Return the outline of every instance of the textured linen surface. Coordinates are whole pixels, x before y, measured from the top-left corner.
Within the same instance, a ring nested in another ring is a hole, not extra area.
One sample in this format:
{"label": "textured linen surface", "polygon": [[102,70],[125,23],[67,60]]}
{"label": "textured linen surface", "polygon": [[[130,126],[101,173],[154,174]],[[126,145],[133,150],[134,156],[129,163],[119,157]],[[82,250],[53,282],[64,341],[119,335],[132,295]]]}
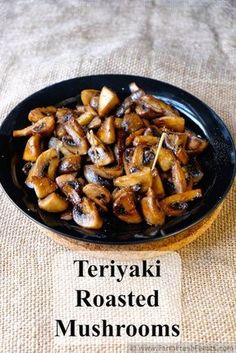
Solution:
{"label": "textured linen surface", "polygon": [[[211,106],[224,120],[235,138],[236,134],[236,98],[235,93],[236,39],[236,2],[219,0],[181,1],[160,0],[156,1],[61,1],[11,1],[0,1],[0,115],[1,121],[13,107],[24,98],[35,91],[54,82],[78,76],[103,73],[121,73],[142,75],[166,81],[188,90]],[[68,350],[54,347],[52,335],[52,261],[55,254],[66,250],[52,241],[16,208],[12,204],[1,189],[0,198],[0,222],[1,226],[0,259],[1,282],[0,289],[0,318],[1,322],[0,353],[24,353],[83,352],[80,348],[72,347]],[[228,344],[230,351],[234,351],[236,321],[235,253],[236,248],[235,235],[235,187],[227,197],[220,215],[211,228],[199,239],[179,252],[183,264],[182,295],[182,341],[201,345],[201,351],[208,352],[207,345],[211,345],[211,351],[219,352],[217,344]],[[126,347],[85,347],[84,352],[126,352]]]}

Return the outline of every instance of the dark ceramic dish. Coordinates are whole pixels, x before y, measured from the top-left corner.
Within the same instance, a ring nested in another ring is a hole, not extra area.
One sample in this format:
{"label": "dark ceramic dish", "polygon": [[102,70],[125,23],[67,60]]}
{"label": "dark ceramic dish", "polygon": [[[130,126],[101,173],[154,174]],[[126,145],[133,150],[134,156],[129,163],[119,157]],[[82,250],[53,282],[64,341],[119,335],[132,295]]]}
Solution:
{"label": "dark ceramic dish", "polygon": [[[194,225],[210,214],[222,201],[229,190],[234,178],[235,170],[235,148],[229,131],[218,115],[205,104],[195,97],[179,88],[163,82],[143,77],[124,75],[98,75],[96,76],[81,77],[61,82],[45,88],[35,93],[17,105],[5,119],[0,129],[0,154],[1,158],[0,181],[5,191],[16,206],[34,221],[56,233],[73,238],[90,242],[122,244],[142,242],[172,236]],[[27,116],[30,110],[36,107],[51,105],[66,105],[71,106],[75,105],[82,89],[89,88],[101,89],[105,85],[116,91],[123,100],[129,93],[128,84],[134,81],[147,92],[155,95],[178,109],[186,119],[186,126],[209,141],[210,145],[199,159],[205,174],[200,186],[203,191],[204,197],[193,204],[191,208],[184,216],[173,219],[169,219],[161,229],[147,224],[129,225],[120,221],[111,215],[107,217],[103,228],[98,231],[87,230],[78,226],[73,222],[61,221],[57,215],[44,212],[37,207],[37,199],[33,192],[24,186],[24,179],[21,169],[22,165],[21,158],[26,138],[12,139],[12,130],[22,128],[28,125]]]}

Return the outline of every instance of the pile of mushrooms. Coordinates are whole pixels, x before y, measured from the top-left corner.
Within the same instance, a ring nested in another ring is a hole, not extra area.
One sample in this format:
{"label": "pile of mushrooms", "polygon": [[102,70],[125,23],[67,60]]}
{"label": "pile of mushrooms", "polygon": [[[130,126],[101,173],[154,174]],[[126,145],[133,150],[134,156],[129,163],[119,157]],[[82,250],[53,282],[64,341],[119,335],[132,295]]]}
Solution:
{"label": "pile of mushrooms", "polygon": [[31,125],[13,132],[13,137],[26,137],[27,140],[22,159],[26,162],[23,168],[26,177],[25,184],[34,190],[37,197],[39,208],[45,211],[60,214],[61,219],[68,221],[73,220],[81,227],[92,229],[100,229],[103,225],[103,215],[111,212],[123,222],[138,223],[145,221],[151,225],[164,225],[166,217],[175,217],[183,215],[189,207],[189,202],[202,196],[201,189],[196,187],[204,176],[196,156],[203,152],[207,146],[207,141],[185,128],[185,120],[179,112],[163,101],[143,91],[134,83],[130,83],[131,94],[121,103],[117,93],[105,86],[100,90],[86,89],[81,92],[81,103],[73,109],[51,106],[33,109],[28,116]]}

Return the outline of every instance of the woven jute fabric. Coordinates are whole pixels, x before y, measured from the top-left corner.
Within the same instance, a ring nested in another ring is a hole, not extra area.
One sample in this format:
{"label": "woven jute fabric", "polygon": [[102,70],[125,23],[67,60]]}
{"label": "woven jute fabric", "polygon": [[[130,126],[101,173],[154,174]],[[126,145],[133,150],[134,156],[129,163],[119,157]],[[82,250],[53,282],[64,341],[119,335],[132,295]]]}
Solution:
{"label": "woven jute fabric", "polygon": [[[191,92],[212,107],[223,119],[235,138],[236,134],[236,72],[236,5],[234,1],[213,0],[189,1],[185,0],[95,1],[58,0],[36,1],[17,0],[13,1],[0,1],[0,117],[2,121],[13,107],[24,98],[35,91],[55,82],[74,77],[102,73],[121,73],[141,75],[169,82]],[[83,349],[76,347],[65,349],[54,346],[52,327],[52,262],[56,253],[66,250],[51,240],[13,205],[1,189],[0,198],[0,269],[1,273],[0,296],[0,352],[4,353],[99,352],[126,352],[128,347],[88,347]],[[196,241],[179,252],[183,265],[182,286],[182,342],[199,345],[199,351],[208,352],[208,345],[218,353],[217,344],[227,344],[231,352],[236,339],[236,311],[235,258],[236,244],[235,237],[236,225],[235,221],[236,207],[234,186],[228,195],[218,219],[206,233]]]}

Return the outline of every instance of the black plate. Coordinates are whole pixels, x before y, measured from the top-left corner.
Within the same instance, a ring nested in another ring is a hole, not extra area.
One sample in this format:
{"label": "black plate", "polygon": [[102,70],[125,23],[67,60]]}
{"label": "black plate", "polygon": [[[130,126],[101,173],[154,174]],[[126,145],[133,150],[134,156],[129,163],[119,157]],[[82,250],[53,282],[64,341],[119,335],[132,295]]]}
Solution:
{"label": "black plate", "polygon": [[[91,242],[108,243],[134,243],[163,238],[173,235],[194,225],[212,212],[226,195],[233,181],[235,170],[235,149],[232,138],[226,126],[214,111],[205,104],[195,97],[181,89],[160,81],[142,77],[125,75],[99,75],[95,76],[81,77],[61,82],[45,88],[35,93],[16,106],[3,122],[0,131],[0,154],[1,158],[0,181],[4,189],[15,205],[34,221],[55,232],[69,237]],[[24,180],[21,170],[21,157],[25,144],[26,138],[12,139],[12,130],[22,128],[28,125],[27,115],[31,109],[42,106],[55,105],[65,100],[64,104],[74,105],[81,90],[87,88],[101,89],[102,86],[107,85],[116,91],[123,100],[129,93],[128,84],[134,81],[146,91],[162,99],[178,109],[185,118],[187,127],[210,140],[210,145],[200,159],[205,175],[201,185],[205,196],[196,202],[188,213],[181,217],[169,220],[162,229],[144,224],[134,225],[129,225],[120,221],[114,217],[109,217],[101,231],[86,230],[78,226],[73,222],[61,221],[57,216],[38,210],[36,198],[32,191],[24,186]]]}

